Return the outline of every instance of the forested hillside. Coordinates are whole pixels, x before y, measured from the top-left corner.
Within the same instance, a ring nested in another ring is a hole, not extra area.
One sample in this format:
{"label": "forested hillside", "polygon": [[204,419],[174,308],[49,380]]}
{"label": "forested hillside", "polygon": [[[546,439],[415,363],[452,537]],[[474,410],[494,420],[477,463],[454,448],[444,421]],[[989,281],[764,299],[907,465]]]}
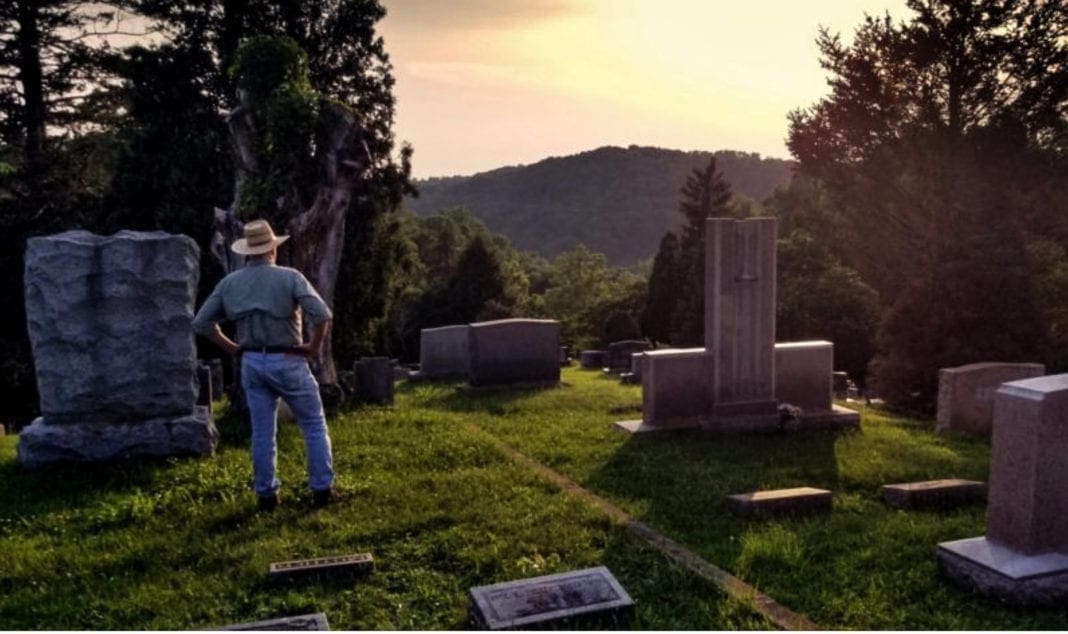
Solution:
{"label": "forested hillside", "polygon": [[[614,265],[628,265],[653,256],[663,233],[678,226],[682,217],[678,212],[679,192],[692,170],[707,165],[711,152],[686,152],[659,148],[631,146],[627,148],[605,147],[566,157],[552,157],[528,166],[507,167],[466,177],[433,178],[417,182],[420,198],[406,200],[408,207],[421,216],[456,206],[465,206],[492,230],[508,237],[517,248],[552,257],[581,243],[594,251],[604,253]],[[736,193],[760,202],[778,185],[789,181],[793,162],[741,152],[715,152],[719,166]]]}

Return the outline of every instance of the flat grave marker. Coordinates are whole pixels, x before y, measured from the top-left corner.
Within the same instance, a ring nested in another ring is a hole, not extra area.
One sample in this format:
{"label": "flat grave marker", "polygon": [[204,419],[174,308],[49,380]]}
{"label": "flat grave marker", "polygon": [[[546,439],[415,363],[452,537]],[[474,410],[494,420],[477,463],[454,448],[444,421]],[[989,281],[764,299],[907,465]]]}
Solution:
{"label": "flat grave marker", "polygon": [[893,484],[882,486],[882,491],[885,503],[892,508],[905,509],[938,509],[955,507],[985,501],[986,497],[985,482],[959,479],[943,479],[929,481]]}
{"label": "flat grave marker", "polygon": [[775,515],[826,512],[831,511],[833,496],[831,491],[809,487],[799,487],[787,489],[769,490],[727,496],[728,508],[738,515],[749,517],[753,516],[764,517]]}
{"label": "flat grave marker", "polygon": [[582,570],[471,588],[469,594],[469,611],[473,626],[492,630],[507,629],[524,629],[574,623],[578,619],[607,619],[616,630],[620,621],[628,618],[633,609],[633,601],[607,568],[602,566]]}
{"label": "flat grave marker", "polygon": [[219,631],[327,631],[331,629],[324,613],[309,614],[272,619],[254,622],[230,625],[218,628]]}
{"label": "flat grave marker", "polygon": [[366,573],[374,570],[374,558],[369,552],[356,554],[330,557],[326,557],[271,563],[269,569],[269,578],[276,579],[321,574],[331,574]]}

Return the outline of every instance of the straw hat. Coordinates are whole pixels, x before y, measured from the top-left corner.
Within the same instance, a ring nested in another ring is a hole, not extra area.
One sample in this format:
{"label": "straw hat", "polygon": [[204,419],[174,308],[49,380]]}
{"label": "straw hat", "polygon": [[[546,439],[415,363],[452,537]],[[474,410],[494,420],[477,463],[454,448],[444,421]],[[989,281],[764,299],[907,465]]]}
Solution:
{"label": "straw hat", "polygon": [[244,225],[244,238],[236,240],[230,247],[236,253],[244,255],[257,255],[267,253],[288,239],[288,235],[276,236],[268,222],[264,220],[254,220]]}

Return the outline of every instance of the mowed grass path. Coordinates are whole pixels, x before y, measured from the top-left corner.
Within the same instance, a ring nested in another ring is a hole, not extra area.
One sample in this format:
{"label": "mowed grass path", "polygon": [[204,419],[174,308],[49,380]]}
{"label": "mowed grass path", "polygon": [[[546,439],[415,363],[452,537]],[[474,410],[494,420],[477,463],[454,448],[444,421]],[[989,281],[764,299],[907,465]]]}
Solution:
{"label": "mowed grass path", "polygon": [[[942,513],[887,510],[877,492],[884,483],[951,477],[987,479],[988,444],[933,434],[930,423],[892,418],[868,409],[860,432],[715,437],[693,432],[632,436],[612,429],[612,421],[640,417],[640,390],[590,371],[569,368],[562,386],[553,390],[470,392],[453,383],[401,384],[395,408],[361,408],[331,423],[340,483],[350,496],[338,505],[314,512],[303,488],[303,444],[290,423],[281,430],[281,475],[286,482],[284,507],[272,515],[257,515],[253,509],[245,428],[224,421],[224,442],[216,458],[23,471],[14,462],[15,437],[0,441],[0,629],[196,628],[316,611],[324,611],[335,629],[429,629],[466,627],[466,589],[472,586],[598,565],[608,565],[638,603],[635,629],[767,629],[769,625],[743,605],[727,599],[709,583],[675,566],[607,517],[500,455],[486,433],[569,477],[826,628],[899,629],[1065,629],[1068,609],[1015,610],[949,585],[938,573],[933,550],[939,541],[981,535],[986,522],[983,506]],[[758,489],[803,485],[828,488],[836,492],[834,512],[825,516],[773,521],[743,521],[728,514],[723,496]],[[265,580],[270,561],[363,551],[376,555],[377,573],[355,581],[275,586]]]}
{"label": "mowed grass path", "polygon": [[[482,397],[458,397],[453,385],[405,386],[395,408],[362,408],[331,422],[339,484],[349,496],[336,505],[314,511],[304,487],[303,445],[293,424],[283,424],[280,435],[284,506],[270,515],[256,514],[250,486],[247,430],[233,421],[221,421],[224,439],[217,456],[207,460],[179,459],[24,471],[15,462],[16,437],[0,438],[0,629],[189,629],[323,611],[334,629],[465,629],[468,587],[606,564],[639,605],[632,627],[654,629],[767,629],[769,624],[744,605],[725,598],[713,585],[675,566],[606,516],[512,463],[466,422],[487,423]],[[369,551],[376,557],[377,571],[367,578],[279,585],[267,582],[267,567],[271,561]],[[458,398],[463,405],[451,408],[440,400]],[[574,392],[565,387],[554,394],[564,399]]]}

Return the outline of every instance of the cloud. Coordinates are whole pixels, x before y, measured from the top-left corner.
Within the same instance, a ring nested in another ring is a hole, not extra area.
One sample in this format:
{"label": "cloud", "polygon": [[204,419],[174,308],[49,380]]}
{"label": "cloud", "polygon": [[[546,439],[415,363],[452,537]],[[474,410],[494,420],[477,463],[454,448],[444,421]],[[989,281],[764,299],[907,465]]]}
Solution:
{"label": "cloud", "polygon": [[425,29],[494,29],[519,27],[535,23],[589,12],[588,0],[385,0],[384,4],[390,18],[410,28]]}

